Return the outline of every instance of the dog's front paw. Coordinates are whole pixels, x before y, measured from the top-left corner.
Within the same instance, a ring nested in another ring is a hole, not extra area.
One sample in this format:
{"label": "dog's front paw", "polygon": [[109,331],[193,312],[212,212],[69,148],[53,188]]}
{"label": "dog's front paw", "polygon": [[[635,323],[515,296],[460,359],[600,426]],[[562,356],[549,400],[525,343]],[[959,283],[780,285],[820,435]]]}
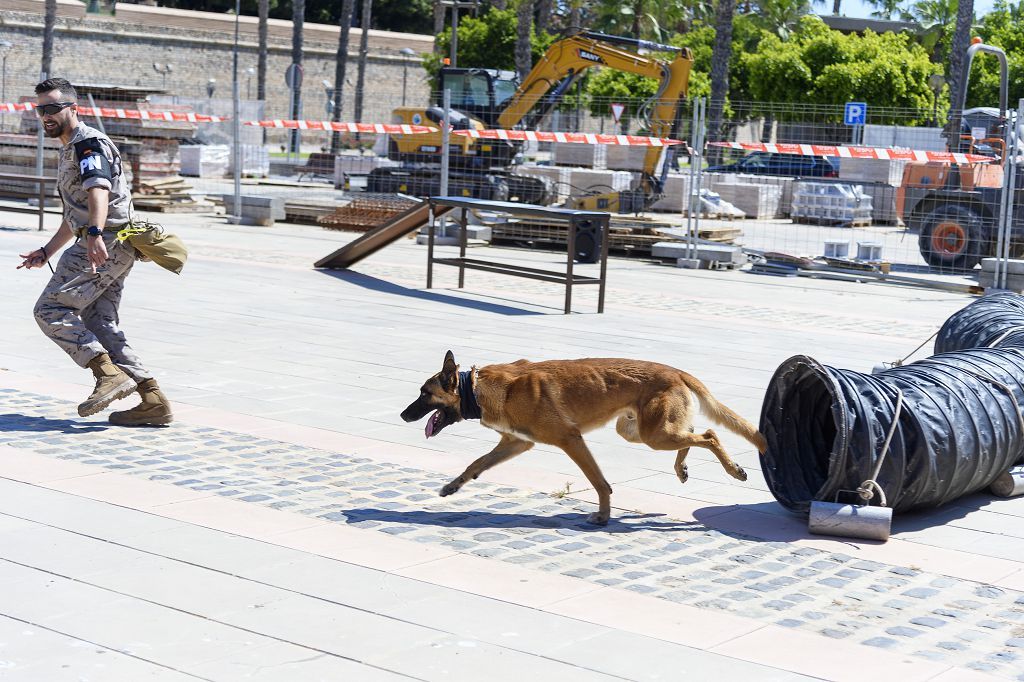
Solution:
{"label": "dog's front paw", "polygon": [[741,481],[746,481],[748,477],[747,473],[745,471],[742,467],[736,466],[735,470],[731,473],[733,477]]}
{"label": "dog's front paw", "polygon": [[596,512],[589,515],[587,519],[587,522],[594,525],[602,526],[606,526],[609,521],[609,515],[605,515],[599,512]]}
{"label": "dog's front paw", "polygon": [[457,479],[449,483],[444,486],[441,490],[439,494],[441,497],[445,497],[451,495],[455,493],[462,487],[462,482]]}

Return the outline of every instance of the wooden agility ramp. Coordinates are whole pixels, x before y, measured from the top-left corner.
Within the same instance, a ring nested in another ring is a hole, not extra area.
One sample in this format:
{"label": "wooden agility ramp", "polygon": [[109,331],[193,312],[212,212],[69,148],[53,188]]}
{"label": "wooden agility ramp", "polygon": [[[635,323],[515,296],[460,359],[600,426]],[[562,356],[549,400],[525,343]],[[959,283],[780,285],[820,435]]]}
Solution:
{"label": "wooden agility ramp", "polygon": [[[313,264],[315,268],[336,269],[346,269],[368,256],[419,229],[430,220],[430,207],[429,202],[421,201],[390,218],[387,222],[373,229]],[[437,206],[434,215],[439,216],[448,212],[452,207]]]}

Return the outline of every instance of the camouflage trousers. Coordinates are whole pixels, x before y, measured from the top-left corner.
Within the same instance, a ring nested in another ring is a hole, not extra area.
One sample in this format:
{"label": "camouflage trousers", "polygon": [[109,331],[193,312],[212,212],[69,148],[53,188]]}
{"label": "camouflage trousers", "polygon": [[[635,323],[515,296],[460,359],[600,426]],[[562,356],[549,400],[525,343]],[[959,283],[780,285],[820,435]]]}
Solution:
{"label": "camouflage trousers", "polygon": [[94,274],[88,259],[85,239],[79,239],[62,254],[50,280],[34,308],[34,316],[43,333],[57,344],[81,367],[86,367],[91,360],[101,354],[108,353],[112,361],[138,382],[152,378],[126,340],[119,326],[118,310],[125,280],[136,259],[135,249],[126,244],[120,244],[112,234],[104,236],[109,258]]}

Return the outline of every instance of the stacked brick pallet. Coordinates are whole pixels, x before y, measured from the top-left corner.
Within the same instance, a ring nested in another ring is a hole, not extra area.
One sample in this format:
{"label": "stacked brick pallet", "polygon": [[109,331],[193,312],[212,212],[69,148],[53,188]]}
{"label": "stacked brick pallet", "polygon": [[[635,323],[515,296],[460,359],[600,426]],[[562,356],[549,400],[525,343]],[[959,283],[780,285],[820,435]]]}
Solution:
{"label": "stacked brick pallet", "polygon": [[777,217],[781,212],[781,206],[782,188],[776,185],[721,182],[714,185],[714,191],[718,193],[722,199],[741,210],[747,218],[762,219],[769,219]]}
{"label": "stacked brick pallet", "polygon": [[872,206],[871,197],[865,194],[860,186],[836,183],[800,181],[796,185],[794,191],[792,214],[794,222],[822,225],[829,225],[853,227],[871,225],[872,217]]}
{"label": "stacked brick pallet", "polygon": [[906,161],[842,158],[840,162],[839,179],[862,185],[865,194],[871,195],[873,210],[873,222],[881,224],[899,224],[900,220],[896,210],[896,188],[901,184]]}

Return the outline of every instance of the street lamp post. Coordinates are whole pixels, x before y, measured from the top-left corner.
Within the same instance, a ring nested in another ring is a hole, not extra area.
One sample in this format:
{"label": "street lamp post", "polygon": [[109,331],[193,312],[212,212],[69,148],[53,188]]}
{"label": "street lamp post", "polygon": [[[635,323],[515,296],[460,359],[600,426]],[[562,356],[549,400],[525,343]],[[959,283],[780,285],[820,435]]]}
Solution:
{"label": "street lamp post", "polygon": [[153,63],[153,67],[156,72],[162,75],[162,87],[165,92],[166,90],[166,79],[168,74],[173,71],[173,65],[169,63],[163,64],[157,63]]}
{"label": "street lamp post", "polygon": [[[0,79],[0,102],[6,103],[6,63],[9,52],[13,45],[10,41],[4,40],[0,40],[0,55],[2,55],[2,79]],[[0,130],[4,129],[6,125],[6,114],[0,114]]]}
{"label": "street lamp post", "polygon": [[408,47],[400,49],[400,53],[404,56],[403,63],[403,75],[402,98],[402,106],[406,106],[407,78],[407,69],[409,58],[416,54],[414,50]]}

